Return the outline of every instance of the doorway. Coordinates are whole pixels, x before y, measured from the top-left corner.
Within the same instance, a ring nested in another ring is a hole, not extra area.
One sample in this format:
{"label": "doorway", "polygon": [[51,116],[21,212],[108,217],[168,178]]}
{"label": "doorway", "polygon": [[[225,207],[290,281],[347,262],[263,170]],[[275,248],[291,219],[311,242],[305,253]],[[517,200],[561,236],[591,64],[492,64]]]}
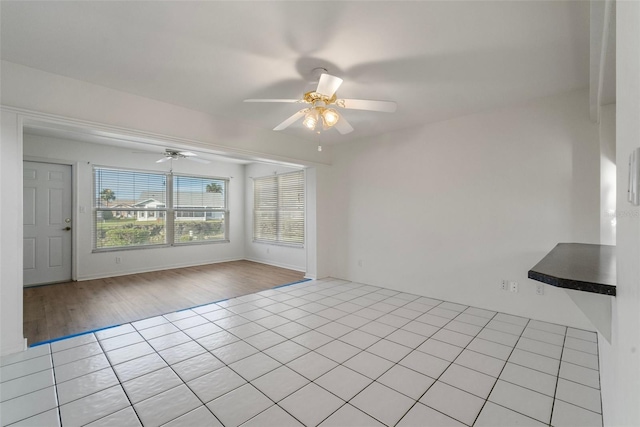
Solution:
{"label": "doorway", "polygon": [[23,252],[24,286],[70,281],[72,274],[72,171],[70,165],[28,161],[23,161]]}

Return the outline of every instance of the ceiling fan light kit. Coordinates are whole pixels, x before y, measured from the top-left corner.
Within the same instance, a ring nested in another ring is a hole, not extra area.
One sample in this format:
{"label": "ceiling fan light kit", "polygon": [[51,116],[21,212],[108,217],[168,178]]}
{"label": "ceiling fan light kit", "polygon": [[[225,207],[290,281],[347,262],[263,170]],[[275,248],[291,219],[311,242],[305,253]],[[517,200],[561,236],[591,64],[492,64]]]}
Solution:
{"label": "ceiling fan light kit", "polygon": [[319,121],[322,120],[322,127],[324,131],[334,127],[340,134],[347,134],[355,130],[345,118],[339,114],[337,110],[331,107],[335,106],[341,108],[385,112],[395,112],[397,107],[396,103],[392,101],[381,101],[354,99],[337,99],[336,92],[343,82],[341,78],[328,74],[325,69],[319,68],[312,71],[320,74],[316,90],[305,93],[302,99],[245,99],[244,102],[308,103],[311,107],[301,110],[294,114],[278,125],[273,130],[277,131],[285,129],[304,117],[302,122],[303,126],[312,131],[316,130]]}
{"label": "ceiling fan light kit", "polygon": [[325,126],[330,127],[334,126],[337,122],[339,119],[339,115],[336,110],[332,109],[325,109],[322,114],[323,121],[325,125]]}
{"label": "ceiling fan light kit", "polygon": [[303,125],[309,129],[314,130],[317,124],[319,117],[319,113],[317,109],[313,108],[308,110],[303,121]]}
{"label": "ceiling fan light kit", "polygon": [[319,120],[321,119],[323,126],[323,130],[328,130],[336,124],[340,118],[339,114],[333,109],[328,109],[324,107],[320,106],[314,106],[314,107],[304,111],[306,111],[305,117],[302,123],[307,128],[311,130],[315,130]]}

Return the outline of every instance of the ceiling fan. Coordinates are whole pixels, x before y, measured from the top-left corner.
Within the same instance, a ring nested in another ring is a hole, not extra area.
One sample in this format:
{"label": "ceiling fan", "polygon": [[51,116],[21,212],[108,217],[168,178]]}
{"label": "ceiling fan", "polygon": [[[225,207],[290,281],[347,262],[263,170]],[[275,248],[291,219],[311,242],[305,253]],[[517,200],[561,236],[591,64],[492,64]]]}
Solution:
{"label": "ceiling fan", "polygon": [[339,114],[335,107],[346,109],[351,109],[384,112],[396,112],[397,103],[390,101],[351,99],[337,99],[336,92],[344,80],[340,78],[329,74],[325,68],[317,68],[312,71],[320,74],[317,88],[304,94],[302,99],[245,99],[244,102],[304,103],[311,105],[299,111],[288,118],[273,129],[277,131],[285,129],[303,117],[303,125],[310,130],[315,130],[320,123],[324,131],[333,127],[341,134],[348,134],[354,130],[345,118]]}
{"label": "ceiling fan", "polygon": [[[161,163],[166,162],[171,160],[175,160],[184,158],[184,159],[200,163],[206,164],[211,163],[207,160],[198,158],[197,154],[187,151],[181,151],[169,149],[165,149],[165,152],[163,153],[164,157],[156,161],[156,163]],[[145,155],[150,153],[144,152]]]}

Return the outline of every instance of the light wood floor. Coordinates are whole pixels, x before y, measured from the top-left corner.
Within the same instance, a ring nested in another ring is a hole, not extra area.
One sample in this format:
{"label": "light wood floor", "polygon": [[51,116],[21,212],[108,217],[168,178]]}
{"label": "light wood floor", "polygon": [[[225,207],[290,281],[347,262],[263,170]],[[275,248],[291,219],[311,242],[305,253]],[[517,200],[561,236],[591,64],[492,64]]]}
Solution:
{"label": "light wood floor", "polygon": [[236,261],[223,263],[77,282],[71,282],[24,289],[24,333],[29,345],[38,342],[118,324],[130,322],[224,299],[256,292],[303,279],[304,273],[247,261]]}

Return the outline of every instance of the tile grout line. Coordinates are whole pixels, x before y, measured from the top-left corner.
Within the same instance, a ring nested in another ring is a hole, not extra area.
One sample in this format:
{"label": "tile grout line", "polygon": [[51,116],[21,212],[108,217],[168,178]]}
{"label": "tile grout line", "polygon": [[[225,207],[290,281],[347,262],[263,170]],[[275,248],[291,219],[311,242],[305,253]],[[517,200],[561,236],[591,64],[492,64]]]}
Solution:
{"label": "tile grout line", "polygon": [[60,408],[60,401],[58,395],[58,384],[56,379],[55,364],[54,366],[53,355],[53,350],[51,344],[47,344],[49,347],[49,354],[51,361],[51,368],[53,376],[54,385],[56,398],[56,408],[55,408],[58,416],[58,420],[60,424],[61,427],[62,425],[62,416]]}
{"label": "tile grout line", "polygon": [[554,389],[554,395],[553,397],[551,411],[548,424],[551,425],[551,424],[553,417],[553,412],[554,414],[558,386],[560,378],[560,372],[562,365],[562,356],[564,353],[564,346],[566,342],[567,335],[566,334],[567,330],[569,329],[565,330],[565,334],[563,341],[563,344],[560,356],[558,367],[558,372],[556,378],[556,385]]}
{"label": "tile grout line", "polygon": [[[503,367],[496,377],[493,385],[491,389],[487,395],[487,398],[483,399],[485,401],[484,402],[475,418],[471,425],[472,425],[476,422],[475,421],[479,415],[481,413],[484,406],[488,400],[489,395],[490,395],[493,388],[497,382],[502,371],[506,365],[508,358],[507,356],[507,359],[505,359]],[[499,312],[495,312],[495,314],[491,317],[487,323],[478,333],[474,338],[475,339],[483,339],[485,338],[480,338],[478,335],[484,330],[491,321],[496,320],[497,320],[496,317],[500,314]],[[457,389],[461,390],[465,392],[474,395],[467,390],[463,390],[455,386],[445,383],[446,384]],[[451,364],[455,364],[455,362],[458,358],[462,352],[451,362]],[[467,350],[469,345],[473,340],[467,344],[463,350]],[[495,344],[505,345],[501,343],[496,343],[492,341],[486,340],[485,341],[493,342]],[[512,348],[512,352],[514,347],[517,343],[517,341]],[[474,351],[470,349],[468,349],[471,351]],[[474,370],[474,371],[479,372],[479,371]],[[501,322],[504,323],[508,323],[506,322]],[[457,365],[460,366],[464,366],[462,365]],[[490,356],[488,357],[492,357],[494,356]],[[442,373],[446,372],[446,370]],[[457,420],[461,422],[463,421]],[[524,327],[523,330],[524,332]],[[467,368],[470,369],[472,368]],[[436,408],[431,408],[434,409]],[[465,424],[467,423],[462,423]]]}
{"label": "tile grout line", "polygon": [[597,357],[596,359],[598,363],[598,377],[599,393],[601,409],[601,418],[602,424],[604,427],[604,406],[602,400],[602,393],[601,391],[602,387],[600,369],[600,353],[599,338],[597,334],[596,335],[596,343]]}
{"label": "tile grout line", "polygon": [[[127,399],[129,404],[141,425],[145,426],[144,425],[141,420],[139,415],[135,409],[128,394],[126,392],[123,385],[115,371],[114,366],[111,362],[107,355],[107,353],[102,345],[101,340],[94,334],[95,338],[109,364],[111,370],[116,378],[121,389]],[[112,415],[126,408],[123,408],[99,418],[95,420],[90,421],[90,423],[94,422]],[[95,393],[97,393],[107,389],[103,389]],[[83,396],[83,398],[87,396]]]}
{"label": "tile grout line", "polygon": [[[505,360],[505,363],[502,368],[489,392],[473,422],[471,425],[473,426],[479,417],[487,403],[489,399],[503,372],[509,362],[508,361],[525,331],[527,327],[531,320],[530,318],[525,325],[518,339],[513,346],[509,354]],[[515,412],[528,417],[526,414],[523,414],[511,408],[506,408]],[[493,402],[491,403],[498,404]]]}

